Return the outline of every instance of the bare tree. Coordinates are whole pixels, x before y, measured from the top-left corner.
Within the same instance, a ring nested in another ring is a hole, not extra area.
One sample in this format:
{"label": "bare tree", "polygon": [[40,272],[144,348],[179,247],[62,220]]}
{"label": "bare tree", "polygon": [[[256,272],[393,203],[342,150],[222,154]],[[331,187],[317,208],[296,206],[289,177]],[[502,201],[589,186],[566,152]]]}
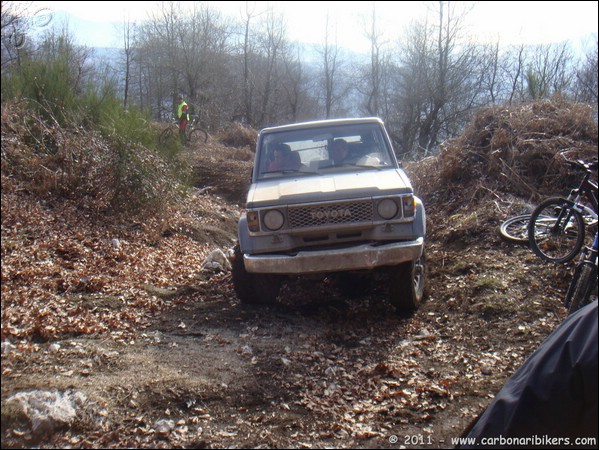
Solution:
{"label": "bare tree", "polygon": [[128,104],[130,83],[131,79],[131,70],[133,53],[133,37],[135,30],[135,23],[132,23],[129,18],[125,18],[123,23],[122,32],[123,43],[124,61],[125,68],[124,81],[123,102],[123,106],[126,110]]}
{"label": "bare tree", "polygon": [[24,54],[32,50],[30,35],[34,29],[46,27],[50,23],[51,17],[48,8],[40,8],[35,6],[34,2],[18,2],[1,1],[1,62],[3,72],[7,68],[15,65],[20,66]]}
{"label": "bare tree", "polygon": [[278,99],[277,91],[279,90],[278,79],[279,64],[285,50],[286,42],[285,28],[282,16],[276,14],[272,10],[268,11],[264,25],[266,30],[261,36],[260,41],[262,54],[265,60],[264,71],[262,75],[261,100],[258,124],[263,125],[269,123],[273,118],[273,113],[272,102]]}
{"label": "bare tree", "polygon": [[287,58],[284,60],[285,72],[285,79],[282,85],[282,89],[285,94],[286,103],[289,109],[288,122],[296,122],[300,115],[301,104],[305,101],[305,92],[303,88],[304,77],[303,72],[303,66],[299,55],[299,51],[298,49],[295,58]]}
{"label": "bare tree", "polygon": [[[195,3],[192,12],[183,21],[178,32],[180,48],[178,66],[181,76],[181,84],[182,88],[192,102],[196,113],[201,113],[206,124],[210,127],[214,126],[213,120],[218,120],[222,113],[219,105],[223,104],[221,93],[228,82],[226,66],[226,56],[229,52],[229,41],[230,30],[222,20],[220,13],[206,6],[197,7]],[[210,108],[210,114],[205,113]]]}
{"label": "bare tree", "polygon": [[[427,21],[413,24],[394,50],[379,31],[374,6],[368,21],[366,35],[370,42],[370,60],[357,65],[337,44],[334,28],[327,17],[324,41],[316,47],[319,57],[318,68],[304,61],[299,47],[291,46],[285,34],[284,17],[269,10],[259,13],[247,6],[238,23],[229,23],[204,3],[194,3],[184,12],[183,3],[165,2],[151,20],[142,25],[142,31],[132,47],[131,59],[126,59],[125,78],[136,81],[126,82],[125,105],[135,97],[140,104],[151,105],[158,117],[173,106],[170,100],[178,91],[184,93],[200,111],[206,111],[214,128],[239,118],[254,127],[296,120],[338,116],[349,111],[350,105],[358,105],[361,113],[384,117],[395,140],[407,153],[423,155],[436,149],[441,141],[458,134],[479,106],[528,100],[531,89],[536,97],[555,94],[581,95],[583,85],[596,94],[596,81],[592,76],[597,58],[588,58],[588,69],[578,71],[575,79],[571,56],[566,46],[532,48],[523,46],[503,48],[497,43],[485,47],[469,43],[465,38],[463,23],[468,11],[459,9],[463,3],[438,1],[434,13]],[[132,96],[132,83],[136,94]]]}
{"label": "bare tree", "polygon": [[332,39],[329,24],[329,14],[327,13],[325,25],[325,39],[324,43],[320,49],[320,53],[322,58],[322,71],[324,98],[324,103],[325,117],[330,118],[332,114],[332,110],[335,99],[334,91],[338,68],[338,61],[339,49],[337,45],[336,36]]}
{"label": "bare tree", "polygon": [[481,64],[481,56],[478,47],[462,39],[462,23],[469,11],[458,11],[448,2],[437,2],[436,19],[432,23],[422,22],[413,24],[402,43],[400,50],[401,58],[398,63],[395,97],[390,114],[391,122],[396,125],[397,139],[401,142],[402,152],[414,154],[421,153],[425,155],[437,147],[443,140],[455,134],[462,124],[466,122],[476,107],[482,103],[483,80],[480,72]]}
{"label": "bare tree", "polygon": [[380,110],[381,88],[383,73],[382,48],[381,35],[376,26],[376,11],[374,5],[372,9],[371,27],[367,35],[371,45],[370,58],[370,68],[368,80],[369,91],[367,97],[366,109],[369,115],[374,116],[380,116]]}
{"label": "bare tree", "polygon": [[230,30],[219,13],[205,4],[197,4],[187,5],[190,9],[184,11],[181,3],[162,3],[160,9],[151,16],[150,20],[143,24],[137,40],[138,74],[141,78],[139,84],[144,84],[145,96],[151,95],[153,108],[159,118],[167,112],[173,113],[176,105],[176,97],[179,92],[184,95],[196,113],[201,112],[204,119],[219,115],[219,105],[224,104],[222,91],[228,88],[226,64],[228,59]]}
{"label": "bare tree", "polygon": [[550,44],[537,46],[532,55],[526,75],[528,93],[531,99],[538,99],[547,98],[555,94],[566,94],[570,86],[574,74],[570,67],[573,59],[571,51],[567,42],[560,44]]}
{"label": "bare tree", "polygon": [[144,67],[143,72],[149,75],[147,93],[153,104],[153,108],[157,117],[163,117],[165,113],[165,99],[170,97],[172,102],[168,110],[174,112],[175,97],[180,89],[181,82],[180,69],[177,64],[179,60],[178,29],[182,21],[182,13],[174,2],[162,2],[158,10],[150,15],[150,19],[143,24],[139,38],[139,55],[144,59],[139,62]]}
{"label": "bare tree", "polygon": [[493,45],[485,46],[482,50],[483,52],[481,60],[481,65],[480,69],[481,73],[481,80],[482,86],[488,96],[490,104],[494,104],[497,102],[500,88],[500,76],[499,57],[500,53],[499,48],[499,42],[497,42]]}
{"label": "bare tree", "polygon": [[246,2],[245,12],[243,17],[244,27],[243,52],[243,94],[244,116],[244,122],[249,124],[253,123],[253,99],[255,88],[255,84],[251,74],[252,72],[251,67],[254,51],[250,25],[253,19],[262,13],[257,13],[249,7],[249,2]]}
{"label": "bare tree", "polygon": [[518,91],[518,87],[522,84],[523,77],[524,59],[524,45],[518,46],[517,53],[513,64],[506,69],[509,74],[511,74],[511,87],[509,96],[508,100],[508,104],[512,104],[516,95]]}
{"label": "bare tree", "polygon": [[579,101],[586,102],[593,105],[597,108],[598,98],[598,56],[599,42],[595,36],[594,47],[587,53],[581,67],[578,68],[576,75],[576,79],[575,98]]}

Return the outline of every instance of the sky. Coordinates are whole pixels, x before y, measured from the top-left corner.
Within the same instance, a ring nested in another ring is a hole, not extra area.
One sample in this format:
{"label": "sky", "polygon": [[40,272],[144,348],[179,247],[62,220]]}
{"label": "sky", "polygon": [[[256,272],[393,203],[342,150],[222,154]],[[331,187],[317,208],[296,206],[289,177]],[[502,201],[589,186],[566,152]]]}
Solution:
{"label": "sky", "polygon": [[[365,22],[369,22],[374,4],[378,24],[383,31],[383,36],[390,41],[397,39],[409,22],[435,14],[433,10],[437,2],[427,1],[336,1],[278,1],[272,2],[220,1],[208,1],[210,6],[235,19],[240,19],[247,5],[253,5],[257,12],[265,10],[269,5],[283,14],[290,40],[309,43],[322,43],[327,16],[339,46],[359,52],[368,52],[369,44],[365,34]],[[459,7],[473,7],[467,15],[466,29],[469,35],[479,41],[499,42],[504,45],[515,44],[543,44],[570,40],[575,47],[589,45],[589,35],[598,35],[598,1],[494,1],[464,2],[453,1]],[[156,11],[160,1],[35,1],[30,2],[12,2],[31,4],[33,8],[48,8],[51,12],[65,11],[84,21],[86,25],[79,30],[73,30],[81,45],[104,47],[119,46],[118,27],[127,16],[132,22],[146,19],[152,11]]]}

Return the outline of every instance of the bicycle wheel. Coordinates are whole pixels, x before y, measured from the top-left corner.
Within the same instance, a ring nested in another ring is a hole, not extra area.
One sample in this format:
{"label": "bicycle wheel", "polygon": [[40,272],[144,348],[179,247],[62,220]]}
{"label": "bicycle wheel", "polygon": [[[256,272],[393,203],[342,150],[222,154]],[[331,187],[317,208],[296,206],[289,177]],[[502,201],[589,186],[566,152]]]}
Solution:
{"label": "bicycle wheel", "polygon": [[596,265],[587,262],[577,266],[574,275],[567,292],[565,300],[565,304],[568,308],[568,314],[571,314],[579,309],[589,303],[591,295],[597,285],[597,278]]}
{"label": "bicycle wheel", "polygon": [[500,226],[500,233],[502,237],[508,241],[518,243],[529,243],[528,234],[528,227],[531,215],[529,214],[525,214],[512,217],[504,221]]}
{"label": "bicycle wheel", "polygon": [[170,126],[168,129],[167,127],[164,131],[163,130],[159,136],[159,143],[164,145],[170,142],[174,139],[174,132],[173,130]]}
{"label": "bicycle wheel", "polygon": [[539,204],[531,214],[528,231],[528,235],[531,248],[536,255],[547,262],[564,263],[572,260],[581,250],[584,242],[585,226],[582,215],[573,208],[573,203],[567,199],[555,197],[546,200]]}
{"label": "bicycle wheel", "polygon": [[206,143],[208,139],[208,134],[204,129],[200,128],[193,128],[195,129],[191,130],[188,136],[188,143],[199,142]]}

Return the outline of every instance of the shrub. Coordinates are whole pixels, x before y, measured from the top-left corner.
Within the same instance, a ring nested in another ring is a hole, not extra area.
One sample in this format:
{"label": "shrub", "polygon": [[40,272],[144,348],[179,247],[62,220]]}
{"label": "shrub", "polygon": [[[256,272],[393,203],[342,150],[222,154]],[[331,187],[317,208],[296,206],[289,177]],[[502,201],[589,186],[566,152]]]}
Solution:
{"label": "shrub", "polygon": [[2,103],[2,140],[3,144],[2,161],[3,189],[6,176],[10,178],[12,185],[44,197],[55,196],[74,199],[84,208],[99,212],[135,216],[151,213],[157,215],[165,211],[175,200],[184,188],[182,182],[188,176],[181,164],[167,161],[154,150],[143,145],[140,140],[151,139],[152,129],[146,132],[142,126],[136,127],[130,124],[139,123],[141,115],[116,111],[113,116],[106,115],[103,126],[83,128],[73,121],[61,126],[54,118],[47,119],[48,114],[36,114],[30,106],[31,100],[14,100]]}
{"label": "shrub", "polygon": [[258,134],[256,130],[245,127],[241,124],[235,123],[222,132],[219,140],[225,145],[232,147],[243,147],[247,146],[254,151]]}

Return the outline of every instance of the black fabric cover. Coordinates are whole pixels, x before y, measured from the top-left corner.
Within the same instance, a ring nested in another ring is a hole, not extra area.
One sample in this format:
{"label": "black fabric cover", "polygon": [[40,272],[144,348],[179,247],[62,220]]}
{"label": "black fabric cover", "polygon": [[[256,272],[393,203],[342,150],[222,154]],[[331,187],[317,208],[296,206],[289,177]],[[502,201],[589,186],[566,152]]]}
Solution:
{"label": "black fabric cover", "polygon": [[[476,444],[462,444],[457,448],[564,448],[597,447],[598,423],[598,323],[597,300],[568,317],[546,339],[512,376],[465,436],[476,439]],[[593,445],[576,445],[576,438],[596,438]]]}

